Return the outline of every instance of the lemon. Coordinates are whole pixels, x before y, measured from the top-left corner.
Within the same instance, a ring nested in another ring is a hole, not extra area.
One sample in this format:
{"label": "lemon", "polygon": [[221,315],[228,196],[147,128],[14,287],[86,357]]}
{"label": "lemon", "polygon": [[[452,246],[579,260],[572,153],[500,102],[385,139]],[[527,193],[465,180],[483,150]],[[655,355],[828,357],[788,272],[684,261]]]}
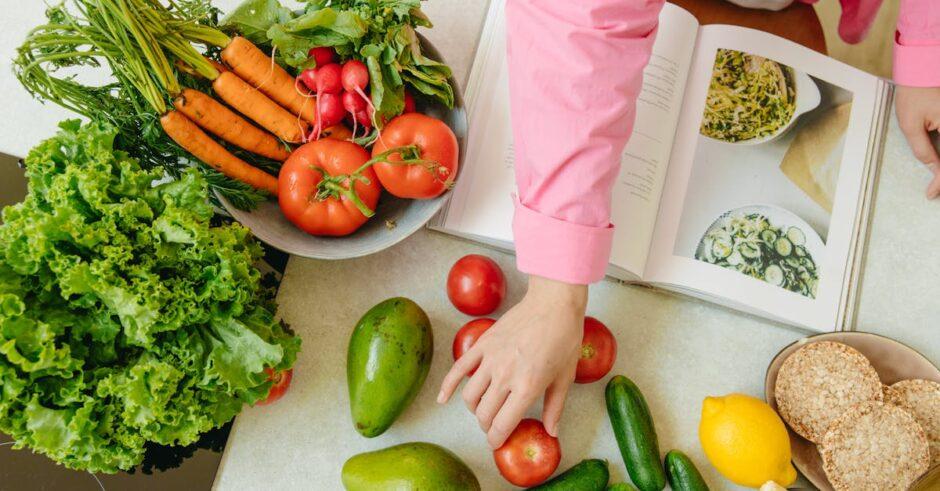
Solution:
{"label": "lemon", "polygon": [[723,397],[707,397],[703,402],[699,436],[702,447],[711,464],[723,475],[736,484],[757,489],[770,480],[784,487],[794,483],[797,474],[790,462],[791,452],[788,434],[783,422],[774,410],[760,399],[741,394],[731,394]]}

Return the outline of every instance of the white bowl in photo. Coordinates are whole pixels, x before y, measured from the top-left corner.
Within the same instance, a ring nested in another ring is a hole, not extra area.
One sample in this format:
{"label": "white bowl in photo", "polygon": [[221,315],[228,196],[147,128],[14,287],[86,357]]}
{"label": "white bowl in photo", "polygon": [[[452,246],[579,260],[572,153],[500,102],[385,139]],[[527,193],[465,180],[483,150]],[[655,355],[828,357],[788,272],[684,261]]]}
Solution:
{"label": "white bowl in photo", "polygon": [[804,72],[795,70],[782,64],[780,65],[789,73],[793,82],[795,97],[795,105],[793,113],[789,121],[780,127],[773,133],[762,137],[732,142],[703,135],[705,138],[728,145],[757,145],[773,141],[784,135],[793,126],[800,116],[816,108],[821,103],[821,94],[818,86],[814,80]]}
{"label": "white bowl in photo", "polygon": [[754,204],[733,209],[726,212],[717,217],[702,235],[695,252],[695,257],[701,257],[705,243],[705,239],[710,233],[723,227],[726,219],[735,216],[745,216],[751,214],[759,214],[767,218],[772,226],[784,230],[795,227],[802,231],[806,241],[803,245],[814,262],[818,265],[824,256],[825,250],[824,242],[816,230],[804,220],[792,212],[776,205],[762,204]]}

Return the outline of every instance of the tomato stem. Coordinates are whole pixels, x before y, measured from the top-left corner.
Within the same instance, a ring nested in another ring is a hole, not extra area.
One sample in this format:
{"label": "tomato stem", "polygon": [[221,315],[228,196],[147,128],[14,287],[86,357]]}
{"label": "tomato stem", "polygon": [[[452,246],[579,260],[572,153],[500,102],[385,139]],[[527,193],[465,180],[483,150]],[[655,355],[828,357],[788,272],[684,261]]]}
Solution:
{"label": "tomato stem", "polygon": [[[356,172],[361,172],[373,165],[381,162],[393,165],[421,165],[439,181],[442,175],[446,176],[450,170],[443,166],[438,161],[423,159],[422,160],[420,150],[417,145],[411,144],[387,150],[375,156],[364,164]],[[398,153],[402,160],[394,161],[389,161],[388,157]],[[449,182],[449,186],[453,184]]]}
{"label": "tomato stem", "polygon": [[365,184],[370,184],[370,180],[361,174],[360,170],[348,175],[331,176],[322,168],[315,166],[313,169],[321,173],[322,179],[317,185],[317,191],[313,198],[322,201],[331,198],[338,199],[344,197],[351,201],[362,214],[367,217],[373,217],[375,212],[371,209],[363,202],[354,188],[355,182],[361,182]]}

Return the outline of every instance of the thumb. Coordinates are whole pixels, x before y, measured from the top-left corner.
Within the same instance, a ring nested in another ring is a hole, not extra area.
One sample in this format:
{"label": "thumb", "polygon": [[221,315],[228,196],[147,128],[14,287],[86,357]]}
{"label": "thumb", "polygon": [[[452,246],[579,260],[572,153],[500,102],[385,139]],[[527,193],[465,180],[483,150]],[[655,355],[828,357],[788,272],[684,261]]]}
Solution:
{"label": "thumb", "polygon": [[542,420],[548,433],[553,437],[557,437],[559,424],[563,411],[567,394],[573,380],[573,376],[569,377],[566,374],[551,384],[546,391],[544,400],[543,409]]}
{"label": "thumb", "polygon": [[940,158],[930,138],[928,131],[921,123],[917,125],[912,125],[902,129],[907,139],[913,153],[916,158],[925,164],[940,164]]}

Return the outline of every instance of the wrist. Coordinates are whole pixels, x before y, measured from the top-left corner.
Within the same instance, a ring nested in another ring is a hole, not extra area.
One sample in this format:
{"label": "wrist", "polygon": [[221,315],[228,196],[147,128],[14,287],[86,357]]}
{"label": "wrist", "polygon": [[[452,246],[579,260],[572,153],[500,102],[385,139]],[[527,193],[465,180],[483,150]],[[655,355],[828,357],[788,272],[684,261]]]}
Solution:
{"label": "wrist", "polygon": [[529,277],[528,292],[526,296],[531,295],[536,298],[542,299],[554,305],[574,309],[579,315],[583,315],[586,309],[588,297],[588,285],[567,283],[543,277],[533,275]]}

